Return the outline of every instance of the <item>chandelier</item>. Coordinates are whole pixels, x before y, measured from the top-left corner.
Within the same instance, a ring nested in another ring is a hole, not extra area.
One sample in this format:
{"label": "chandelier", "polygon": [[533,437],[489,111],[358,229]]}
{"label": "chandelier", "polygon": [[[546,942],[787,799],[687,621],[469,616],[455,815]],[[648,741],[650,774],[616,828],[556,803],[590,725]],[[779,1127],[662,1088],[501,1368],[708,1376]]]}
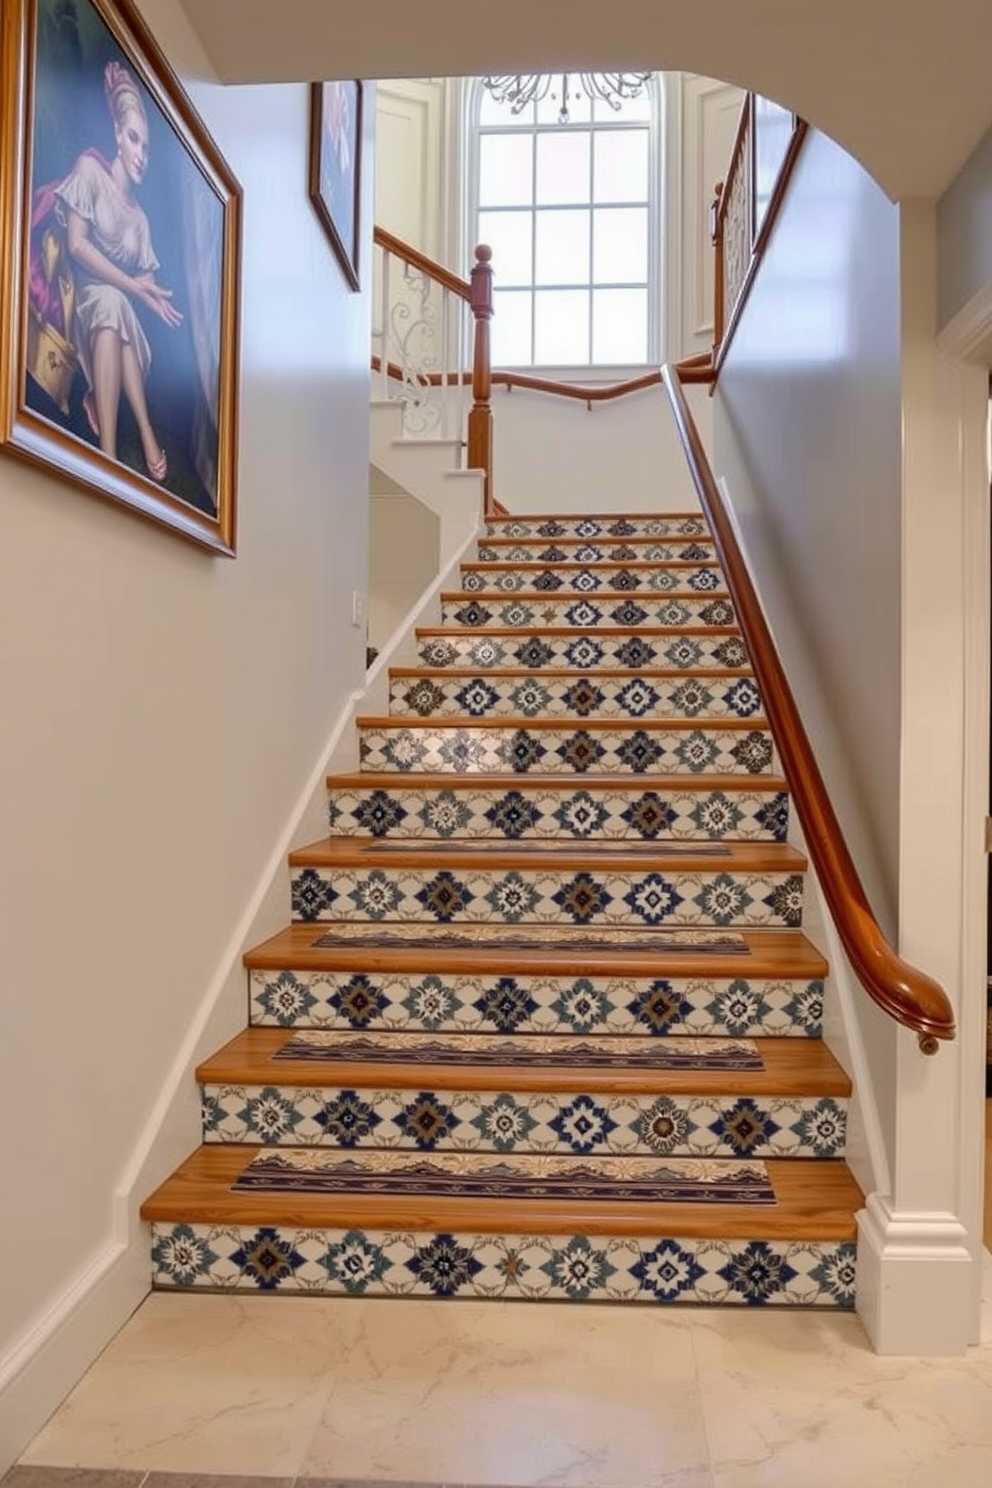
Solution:
{"label": "chandelier", "polygon": [[[604,103],[616,112],[623,102],[638,97],[651,76],[649,72],[638,73],[565,73],[522,75],[500,75],[483,77],[483,84],[497,104],[509,104],[512,115],[519,115],[530,103],[540,103],[550,94],[553,100],[560,98],[558,121],[562,125],[569,123],[569,101],[579,97],[575,82],[590,100]],[[560,84],[560,94],[552,91],[555,84]]]}

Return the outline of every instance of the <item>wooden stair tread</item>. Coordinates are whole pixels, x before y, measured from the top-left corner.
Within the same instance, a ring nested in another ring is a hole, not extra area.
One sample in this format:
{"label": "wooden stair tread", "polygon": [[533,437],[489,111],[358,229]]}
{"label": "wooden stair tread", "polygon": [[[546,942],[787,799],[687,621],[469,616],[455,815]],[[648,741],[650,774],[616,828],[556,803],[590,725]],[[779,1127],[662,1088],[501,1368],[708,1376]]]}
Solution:
{"label": "wooden stair tread", "polygon": [[[500,970],[520,974],[594,975],[626,978],[666,976],[725,980],[739,977],[813,980],[827,975],[827,961],[799,929],[734,929],[748,947],[748,953],[702,954],[690,951],[639,951],[625,942],[607,952],[555,948],[555,941],[581,939],[581,930],[542,926],[540,949],[517,950],[501,949],[497,938],[483,940],[476,925],[472,927],[478,943],[474,949],[450,949],[438,946],[436,926],[420,926],[419,946],[401,948],[368,946],[359,939],[350,947],[323,947],[317,944],[329,928],[326,924],[293,922],[246,953],[243,962],[249,969],[314,971],[342,969],[451,972],[492,972],[494,955],[498,955]],[[418,934],[418,926],[409,926],[412,937]]]}
{"label": "wooden stair tread", "polygon": [[747,718],[721,716],[709,718],[673,716],[657,716],[641,719],[619,718],[582,718],[570,715],[534,717],[503,715],[476,717],[440,714],[427,716],[389,714],[385,715],[364,715],[356,718],[356,727],[370,729],[478,729],[538,731],[544,730],[605,732],[618,731],[634,733],[641,731],[703,732],[719,729],[746,732],[768,730],[768,720],[758,714]]}
{"label": "wooden stair tread", "polygon": [[570,795],[580,790],[593,794],[599,791],[628,791],[634,793],[650,790],[655,793],[707,790],[724,792],[787,791],[787,781],[778,774],[739,774],[693,773],[640,775],[620,772],[576,775],[546,773],[515,776],[481,773],[413,773],[355,771],[329,775],[326,779],[327,786],[338,789],[449,790],[543,792],[567,791]]}
{"label": "wooden stair tread", "polygon": [[457,839],[435,840],[343,837],[325,837],[289,853],[290,866],[330,867],[363,866],[378,862],[396,868],[429,866],[435,862],[446,867],[486,869],[529,868],[546,872],[553,863],[556,871],[606,870],[707,871],[803,872],[807,865],[806,856],[786,843],[756,841],[727,841],[676,844],[657,840],[640,845],[640,851],[626,841],[617,841],[617,851],[606,851],[604,843],[593,840],[565,845],[568,850],[541,852],[554,844],[535,842],[535,851],[527,852],[502,840],[473,851]]}
{"label": "wooden stair tread", "polygon": [[[404,1043],[428,1041],[457,1046],[460,1035],[369,1031],[332,1033],[326,1038],[345,1044],[359,1036],[381,1047],[383,1057],[322,1063],[317,1060],[274,1059],[276,1054],[297,1035],[298,1030],[258,1026],[243,1031],[197,1067],[196,1078],[206,1084],[324,1087],[374,1087],[444,1090],[676,1094],[786,1097],[803,1096],[849,1096],[851,1081],[821,1040],[759,1037],[752,1040],[765,1067],[761,1070],[743,1071],[637,1069],[636,1063],[622,1070],[541,1065],[538,1054],[529,1065],[473,1065],[467,1055],[465,1064],[408,1064],[389,1059],[390,1048],[400,1052]],[[495,1044],[528,1044],[527,1033],[481,1035]],[[626,1034],[624,1044],[638,1044],[646,1050],[657,1047],[659,1040]],[[681,1040],[674,1037],[667,1045],[677,1051]],[[569,1035],[572,1044],[584,1042],[581,1036]]]}
{"label": "wooden stair tread", "polygon": [[856,1239],[855,1212],[862,1206],[863,1194],[843,1162],[770,1159],[765,1164],[778,1201],[775,1205],[672,1203],[667,1204],[583,1203],[505,1199],[493,1201],[454,1198],[253,1193],[232,1193],[229,1187],[261,1150],[256,1146],[218,1144],[199,1147],[140,1207],[144,1220],[198,1224],[255,1224],[309,1228],[387,1228],[393,1231],[654,1235],[680,1237],[841,1241]]}

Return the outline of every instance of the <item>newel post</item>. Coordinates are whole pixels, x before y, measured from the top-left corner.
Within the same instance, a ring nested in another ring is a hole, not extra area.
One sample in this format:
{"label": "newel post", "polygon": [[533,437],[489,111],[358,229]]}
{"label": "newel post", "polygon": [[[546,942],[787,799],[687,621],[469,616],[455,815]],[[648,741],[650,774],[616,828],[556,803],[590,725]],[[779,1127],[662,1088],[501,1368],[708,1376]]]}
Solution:
{"label": "newel post", "polygon": [[468,420],[468,467],[484,471],[484,513],[489,516],[493,500],[492,483],[492,436],[490,322],[493,312],[491,248],[483,243],[475,248],[476,263],[471,271],[471,307],[475,320],[472,386],[473,401]]}
{"label": "newel post", "polygon": [[710,229],[711,239],[714,249],[714,329],[713,334],[714,360],[723,340],[724,328],[724,266],[723,219],[721,209],[725,182],[717,182],[714,188],[714,196],[710,209]]}

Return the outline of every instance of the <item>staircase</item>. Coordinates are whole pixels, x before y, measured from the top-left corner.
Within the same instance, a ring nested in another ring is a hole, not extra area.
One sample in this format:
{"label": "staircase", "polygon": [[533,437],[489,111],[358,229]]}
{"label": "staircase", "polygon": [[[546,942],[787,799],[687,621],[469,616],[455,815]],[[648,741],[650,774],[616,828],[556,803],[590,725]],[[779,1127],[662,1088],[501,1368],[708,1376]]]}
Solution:
{"label": "staircase", "polygon": [[361,771],[330,778],[330,836],[291,855],[293,925],[249,953],[250,1027],[202,1065],[203,1144],[147,1202],[156,1287],[371,1295],[850,1307],[854,1304],[855,1219],[863,1198],[843,1159],[850,1082],[819,1036],[825,960],[802,934],[805,858],[787,843],[789,798],[705,522],[696,515],[494,518],[458,591],[444,596],[441,627],[418,631],[419,666],[392,671],[389,716],[360,719]]}

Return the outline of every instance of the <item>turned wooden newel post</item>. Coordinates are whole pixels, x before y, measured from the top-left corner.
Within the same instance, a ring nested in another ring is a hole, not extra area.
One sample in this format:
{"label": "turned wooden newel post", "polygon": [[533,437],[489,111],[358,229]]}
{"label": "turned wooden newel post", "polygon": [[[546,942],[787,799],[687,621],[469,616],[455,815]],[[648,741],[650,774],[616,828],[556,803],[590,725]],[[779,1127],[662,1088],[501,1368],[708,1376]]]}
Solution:
{"label": "turned wooden newel post", "polygon": [[716,183],[710,210],[710,225],[711,239],[714,249],[714,325],[713,340],[715,356],[723,340],[724,326],[724,265],[723,242],[723,220],[721,211],[724,182]]}
{"label": "turned wooden newel post", "polygon": [[472,389],[473,402],[468,421],[468,467],[484,471],[484,512],[489,516],[493,501],[492,478],[492,419],[491,396],[490,322],[493,312],[491,248],[481,243],[475,250],[476,262],[471,272],[471,306],[475,321]]}

